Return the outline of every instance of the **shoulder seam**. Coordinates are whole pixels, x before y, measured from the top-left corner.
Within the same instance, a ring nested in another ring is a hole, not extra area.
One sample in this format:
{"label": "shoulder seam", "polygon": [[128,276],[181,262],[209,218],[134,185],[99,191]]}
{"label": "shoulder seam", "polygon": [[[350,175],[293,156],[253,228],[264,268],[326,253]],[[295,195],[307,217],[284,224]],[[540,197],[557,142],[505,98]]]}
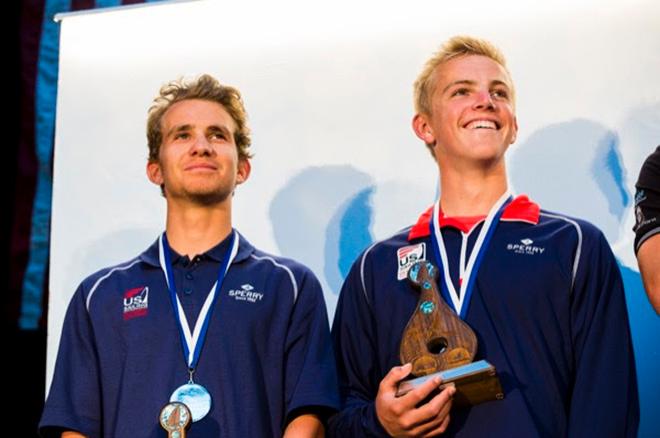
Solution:
{"label": "shoulder seam", "polygon": [[141,261],[139,257],[132,262],[129,262],[128,264],[116,267],[112,269],[107,273],[98,279],[91,288],[86,300],[86,308],[88,312],[90,307],[91,299],[96,289],[97,289],[101,282],[110,277],[113,273],[117,271],[126,270],[130,268]]}
{"label": "shoulder seam", "polygon": [[582,243],[583,241],[581,228],[577,221],[564,216],[541,212],[540,215],[558,219],[563,220],[569,223],[575,227],[577,232],[578,238],[578,244],[575,252],[572,275],[571,290],[572,291],[575,281],[579,265],[582,248]]}
{"label": "shoulder seam", "polygon": [[371,249],[381,242],[375,242],[366,249],[362,256],[360,263],[360,275],[363,294],[368,304],[371,304],[366,291],[366,287],[364,275],[364,266],[366,259],[367,256]]}
{"label": "shoulder seam", "polygon": [[253,253],[249,256],[257,260],[266,260],[271,262],[275,266],[284,269],[288,273],[290,280],[292,284],[294,296],[293,299],[293,303],[295,304],[297,300],[298,294],[298,286],[296,282],[295,277],[293,273],[290,268],[283,264],[277,262],[273,257],[267,256],[258,256]]}
{"label": "shoulder seam", "polygon": [[360,276],[363,293],[364,297],[368,304],[371,304],[367,294],[366,288],[366,284],[364,274],[364,267],[367,255],[375,246],[385,241],[390,239],[399,234],[407,234],[414,227],[410,226],[398,231],[385,239],[379,240],[370,245],[364,252],[361,258],[360,263]]}

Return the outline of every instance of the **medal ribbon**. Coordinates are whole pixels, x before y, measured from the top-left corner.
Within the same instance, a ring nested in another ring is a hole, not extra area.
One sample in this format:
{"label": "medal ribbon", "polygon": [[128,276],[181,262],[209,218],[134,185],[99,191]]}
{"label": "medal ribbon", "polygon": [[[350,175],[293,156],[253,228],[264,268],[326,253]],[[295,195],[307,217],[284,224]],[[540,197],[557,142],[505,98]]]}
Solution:
{"label": "medal ribbon", "polygon": [[452,306],[458,316],[464,319],[467,313],[478,271],[491,239],[502,215],[505,207],[512,198],[510,193],[506,191],[491,208],[480,231],[469,258],[460,282],[460,296],[456,291],[450,275],[448,258],[439,222],[440,208],[439,200],[435,203],[430,227],[432,244],[436,258],[443,273],[443,278],[441,282],[441,291],[446,302]]}
{"label": "medal ribbon", "polygon": [[176,290],[171,262],[171,250],[164,232],[159,239],[159,261],[165,277],[178,328],[180,333],[184,356],[190,370],[194,370],[199,360],[202,347],[204,343],[213,308],[217,300],[225,276],[238,251],[239,241],[238,233],[232,230],[232,234],[230,247],[224,254],[218,273],[218,278],[212,287],[203,305],[192,333],[178,296]]}

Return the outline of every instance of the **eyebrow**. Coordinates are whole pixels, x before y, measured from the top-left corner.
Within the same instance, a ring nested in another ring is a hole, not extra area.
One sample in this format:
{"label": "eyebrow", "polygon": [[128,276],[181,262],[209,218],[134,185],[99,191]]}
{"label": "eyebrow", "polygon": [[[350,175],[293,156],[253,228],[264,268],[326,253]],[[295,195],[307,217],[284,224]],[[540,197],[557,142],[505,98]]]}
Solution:
{"label": "eyebrow", "polygon": [[[195,126],[191,124],[185,124],[183,125],[179,125],[172,128],[166,133],[166,138],[168,138],[174,134],[191,130]],[[231,138],[231,131],[227,127],[218,125],[212,125],[207,128],[207,132],[220,132]]]}
{"label": "eyebrow", "polygon": [[[465,80],[459,80],[452,82],[446,86],[443,90],[443,93],[450,89],[451,88],[457,85],[475,85],[476,81],[464,79]],[[504,86],[508,89],[510,89],[510,86],[505,82],[501,80],[494,80],[490,82],[490,86]]]}
{"label": "eyebrow", "polygon": [[165,138],[168,138],[174,134],[180,132],[189,131],[192,127],[192,125],[188,124],[183,124],[185,125],[180,125],[172,127],[171,129],[166,132]]}

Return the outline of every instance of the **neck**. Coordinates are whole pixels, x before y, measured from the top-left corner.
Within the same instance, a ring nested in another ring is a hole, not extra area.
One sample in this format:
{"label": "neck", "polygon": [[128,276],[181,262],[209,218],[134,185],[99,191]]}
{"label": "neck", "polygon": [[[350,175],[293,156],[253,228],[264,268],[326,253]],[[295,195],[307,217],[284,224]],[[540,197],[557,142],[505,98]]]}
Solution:
{"label": "neck", "polygon": [[171,248],[181,255],[187,255],[191,257],[203,253],[219,243],[230,234],[232,229],[231,216],[231,204],[210,206],[188,205],[184,207],[168,202],[166,230],[168,241]]}
{"label": "neck", "polygon": [[463,216],[472,216],[487,215],[491,208],[506,191],[508,186],[505,168],[503,164],[497,168],[488,170],[480,169],[462,169],[442,168],[440,182],[440,202],[443,213],[448,217]]}

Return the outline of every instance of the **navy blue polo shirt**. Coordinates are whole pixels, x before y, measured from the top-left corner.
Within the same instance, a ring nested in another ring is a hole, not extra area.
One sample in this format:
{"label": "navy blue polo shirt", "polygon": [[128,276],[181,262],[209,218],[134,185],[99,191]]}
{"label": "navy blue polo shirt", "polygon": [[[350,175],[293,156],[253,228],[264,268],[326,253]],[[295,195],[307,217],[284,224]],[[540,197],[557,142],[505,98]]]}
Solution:
{"label": "navy blue polo shirt", "polygon": [[[309,269],[294,261],[266,254],[256,249],[237,233],[240,248],[228,271],[215,304],[194,379],[209,391],[213,399],[210,413],[190,427],[187,437],[244,436],[281,436],[289,414],[305,407],[338,408],[337,383],[325,305],[319,282]],[[164,275],[159,264],[158,241],[136,258],[126,263],[99,271],[83,281],[74,295],[67,311],[52,384],[40,424],[42,434],[55,427],[77,430],[90,437],[167,437],[157,418],[174,389],[188,381],[187,366]],[[193,258],[173,254],[172,261],[177,292],[192,329],[205,299],[217,277],[220,262],[229,245],[228,238],[207,252]]]}
{"label": "navy blue polo shirt", "polygon": [[[469,408],[453,407],[447,436],[466,437],[631,437],[636,436],[639,414],[635,367],[623,288],[619,270],[609,246],[601,232],[587,222],[542,210],[522,195],[514,200],[505,208],[480,267],[465,319],[477,336],[478,346],[475,360],[485,359],[496,367],[505,393],[505,400],[488,402]],[[417,304],[419,294],[404,275],[415,260],[426,259],[438,266],[430,235],[430,208],[415,225],[369,247],[355,262],[341,290],[332,331],[338,367],[343,410],[330,420],[330,436],[386,436],[375,415],[374,402],[380,382],[392,367],[400,365],[399,348],[403,331]],[[457,288],[461,245],[465,242],[468,258],[482,223],[468,234],[448,224],[442,227],[442,236],[447,250],[452,280]]]}

